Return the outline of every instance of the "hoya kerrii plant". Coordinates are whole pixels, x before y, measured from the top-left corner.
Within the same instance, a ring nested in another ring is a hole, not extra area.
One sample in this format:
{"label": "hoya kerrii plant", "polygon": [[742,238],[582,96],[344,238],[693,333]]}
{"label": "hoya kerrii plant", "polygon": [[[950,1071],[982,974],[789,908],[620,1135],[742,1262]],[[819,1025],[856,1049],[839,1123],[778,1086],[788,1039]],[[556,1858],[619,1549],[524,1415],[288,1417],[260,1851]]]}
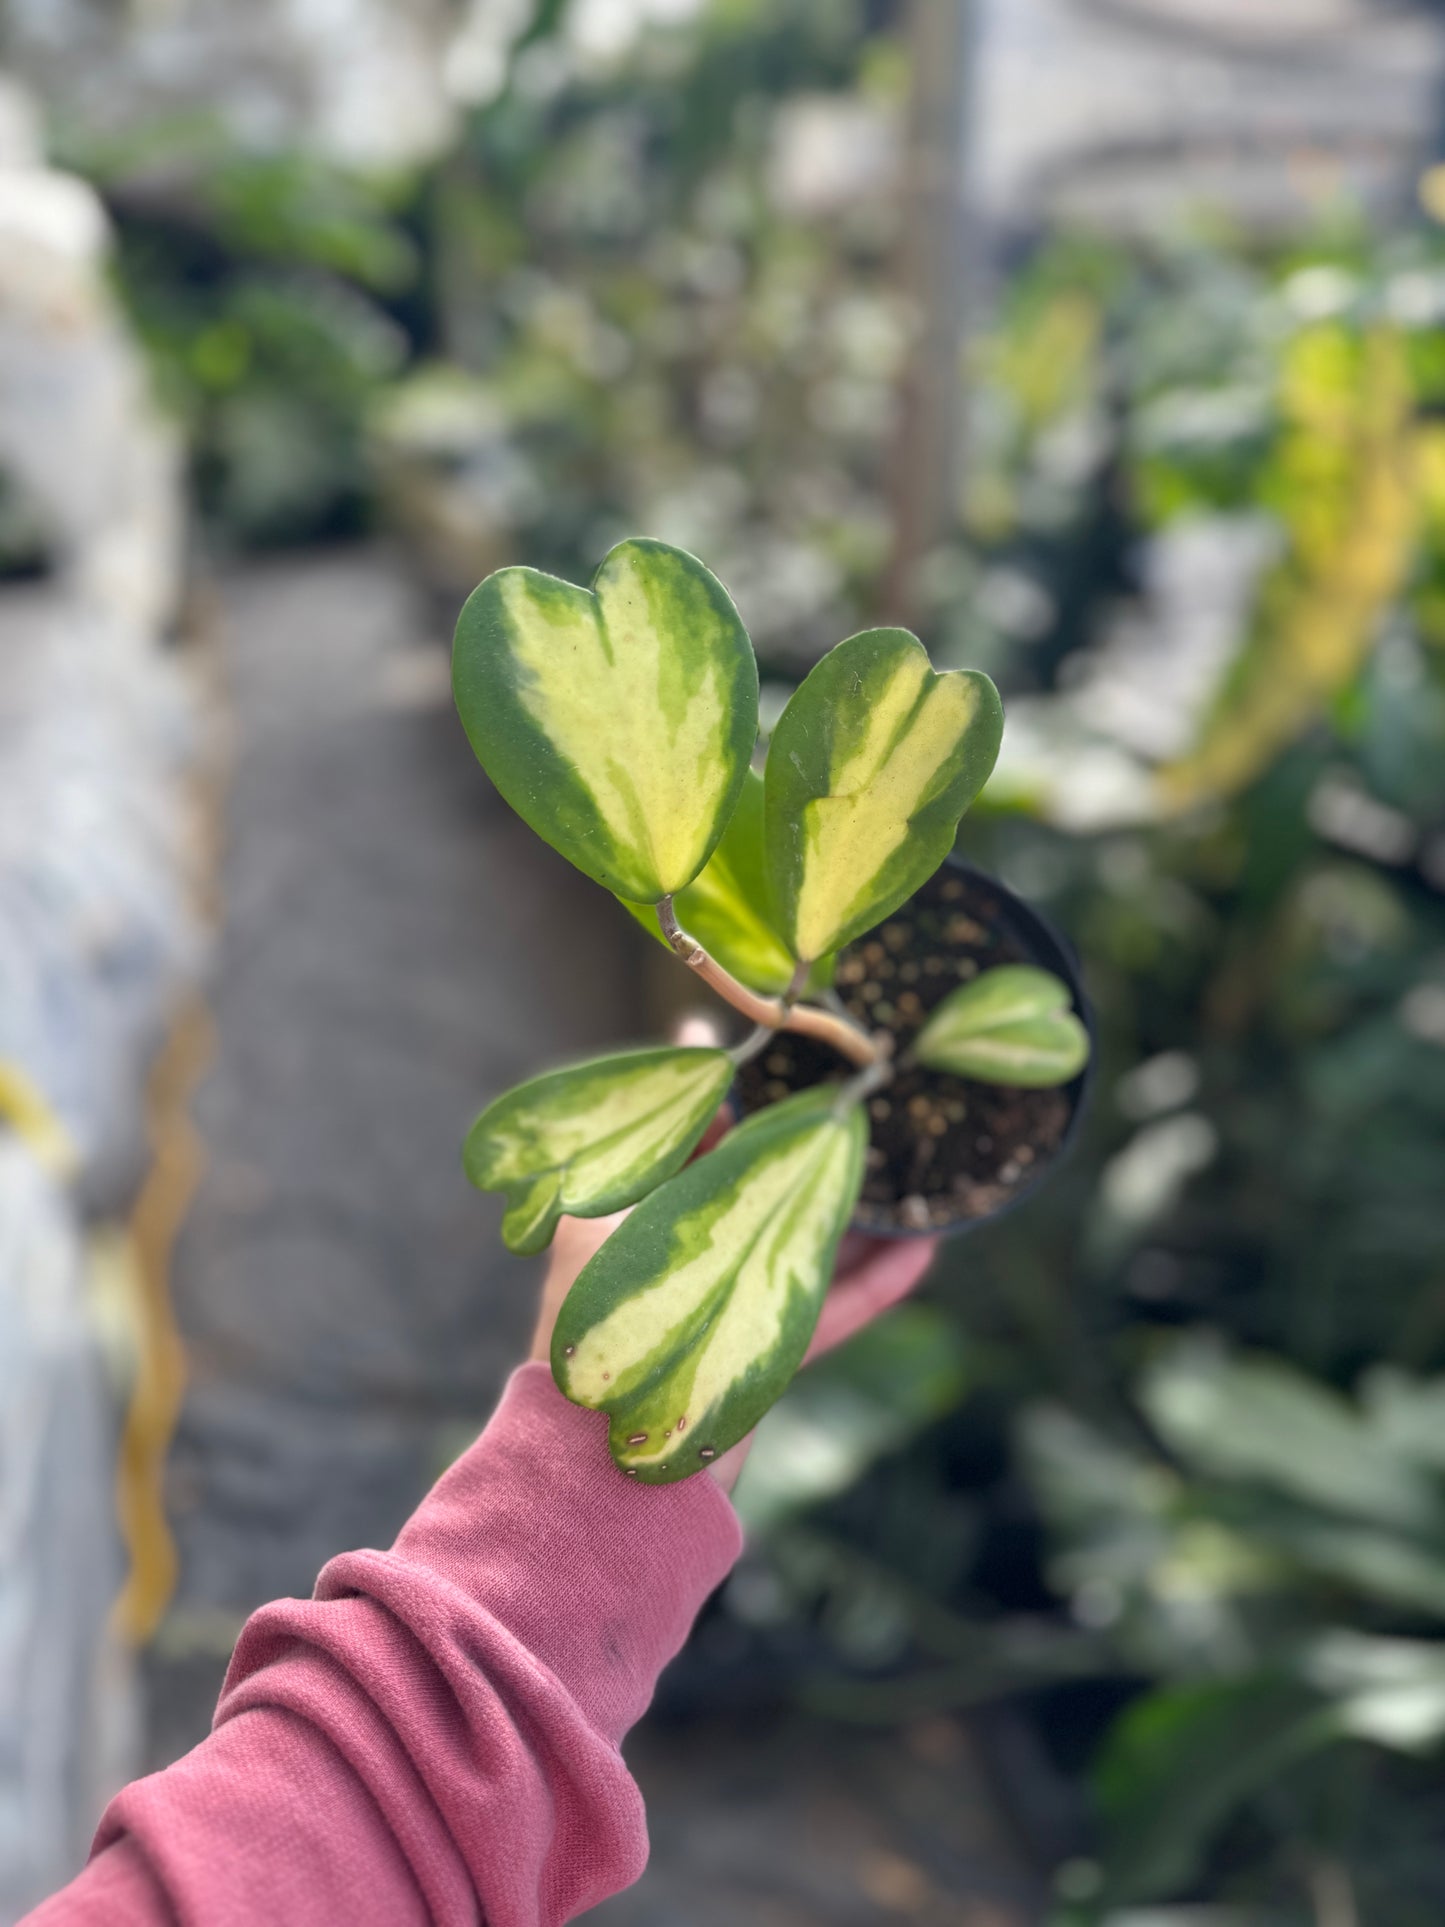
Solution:
{"label": "hoya kerrii plant", "polygon": [[[495,1100],[472,1125],[463,1160],[473,1183],[505,1194],[504,1240],[518,1254],[545,1248],[563,1212],[588,1217],[636,1207],[581,1272],[556,1321],[551,1369],[568,1399],[609,1414],[611,1456],[628,1475],[656,1484],[687,1478],[746,1435],[802,1363],[863,1178],[868,1098],[892,1078],[891,1040],[851,1018],[829,987],[835,954],[904,904],[946,859],[960,819],[994,768],[1004,719],[997,690],[977,671],[935,673],[919,640],[900,628],[877,628],[842,641],[813,668],[786,705],[758,775],[758,673],[750,640],[724,587],[695,557],[653,539],[631,539],[611,550],[588,590],[524,567],[500,569],[473,591],[458,620],[453,657],[454,696],[472,747],[500,793],[543,839],[613,894],[754,1027],[739,1046],[635,1049],[544,1074]],[[1064,983],[1027,965],[986,971],[942,1001],[909,1047],[920,1063],[973,1078],[1036,1087],[1074,1078],[1089,1048]],[[781,1029],[803,1034],[836,1052],[838,1076],[759,1110],[693,1159],[739,1068]]]}

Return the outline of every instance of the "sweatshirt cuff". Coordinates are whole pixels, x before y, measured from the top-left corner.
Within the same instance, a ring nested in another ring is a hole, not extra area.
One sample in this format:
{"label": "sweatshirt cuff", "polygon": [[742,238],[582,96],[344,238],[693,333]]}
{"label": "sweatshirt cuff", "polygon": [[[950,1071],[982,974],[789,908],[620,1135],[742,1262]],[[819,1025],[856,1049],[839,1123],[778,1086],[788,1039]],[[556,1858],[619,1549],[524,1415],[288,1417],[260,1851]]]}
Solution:
{"label": "sweatshirt cuff", "polygon": [[[607,1452],[607,1415],[574,1406],[559,1393],[545,1364],[534,1361],[514,1371],[495,1414],[476,1443],[445,1474],[400,1533],[392,1556],[428,1568],[467,1593],[559,1679],[594,1728],[616,1744],[647,1708],[660,1671],[681,1647],[704,1600],[726,1575],[741,1551],[742,1533],[729,1499],[706,1472],[669,1486],[638,1486],[617,1469]],[[316,1596],[328,1597],[324,1573]]]}

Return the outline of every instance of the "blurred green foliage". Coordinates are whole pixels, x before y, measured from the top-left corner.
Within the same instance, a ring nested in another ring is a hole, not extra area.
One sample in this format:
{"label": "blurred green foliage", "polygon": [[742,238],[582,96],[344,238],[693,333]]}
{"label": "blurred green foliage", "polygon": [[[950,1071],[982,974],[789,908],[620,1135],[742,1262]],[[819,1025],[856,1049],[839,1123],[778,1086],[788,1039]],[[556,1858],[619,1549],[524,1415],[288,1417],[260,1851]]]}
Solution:
{"label": "blurred green foliage", "polygon": [[[564,575],[584,576],[617,537],[639,526],[708,557],[744,604],[762,658],[799,669],[858,622],[887,548],[881,453],[904,336],[888,284],[892,207],[881,176],[869,192],[809,198],[808,139],[828,139],[828,108],[885,124],[905,81],[892,40],[875,28],[896,8],[809,0],[780,9],[745,3],[711,7],[687,30],[650,27],[624,66],[592,74],[545,41],[520,56],[509,87],[473,120],[465,145],[440,174],[433,203],[445,347],[506,439],[510,467],[503,517],[512,550]],[[435,375],[419,372],[419,408]]]}
{"label": "blurred green foliage", "polygon": [[[893,229],[886,126],[907,81],[892,34],[893,0],[798,0],[782,10],[731,0],[682,25],[653,24],[627,59],[588,67],[554,31],[520,34],[506,86],[468,118],[456,149],[418,177],[384,181],[344,173],[305,155],[237,153],[202,119],[152,127],[122,143],[69,130],[62,156],[100,185],[118,222],[118,282],[154,358],[163,395],[190,429],[201,505],[212,525],[242,542],[303,539],[365,526],[380,499],[450,594],[466,589],[503,552],[578,577],[622,534],[641,526],[707,554],[754,610],[759,647],[796,671],[862,617],[889,539],[881,453],[905,333],[887,275]],[[818,196],[819,163],[855,134],[879,154],[860,191]]]}
{"label": "blurred green foliage", "polygon": [[[1027,1209],[947,1249],[930,1295],[809,1375],[769,1423],[742,1495],[769,1537],[721,1609],[830,1718],[903,1721],[1008,1701],[1017,1808],[1043,1862],[1059,1862],[1057,1922],[1186,1920],[1173,1903],[1212,1902],[1211,1921],[1434,1923],[1445,1904],[1439,1753],[1445,1730],[1445,248],[1431,229],[1371,237],[1347,223],[1269,255],[1224,232],[1131,249],[1077,236],[1039,242],[1005,272],[969,370],[969,475],[956,540],[930,564],[928,641],[937,659],[987,667],[1010,694],[1017,755],[969,823],[969,853],[1046,908],[1080,946],[1102,1029],[1097,1101],[1079,1150]],[[203,127],[160,130],[128,153],[69,146],[116,210],[121,285],[192,438],[202,508],[239,540],[298,539],[392,518],[449,595],[504,559],[584,576],[615,538],[640,528],[699,550],[736,590],[767,665],[786,676],[874,613],[889,531],[884,445],[906,328],[890,284],[894,190],[885,159],[904,84],[892,6],[728,0],[592,72],[571,59],[548,18],[520,37],[507,84],[438,166],[407,182],[360,182],[300,159],[217,151]],[[1185,550],[1209,564],[1168,591]]]}
{"label": "blurred green foliage", "polygon": [[[995,605],[1015,685],[1044,692],[1022,707],[1107,737],[1110,711],[1097,704],[1122,632],[1144,642],[1126,674],[1188,644],[1159,614],[1149,559],[1182,534],[1255,527],[1262,534],[1234,624],[1206,682],[1152,686],[1154,756],[1121,732],[1137,777],[1125,807],[1084,835],[1045,820],[1071,775],[1040,791],[1014,772],[1015,806],[970,829],[970,851],[1048,908],[1079,943],[1103,1030],[1099,1095],[1083,1147],[1040,1199],[946,1253],[936,1298],[952,1319],[970,1395],[776,1546],[797,1613],[829,1631],[809,1696],[844,1717],[893,1719],[1029,1693],[1054,1774],[1087,1794],[1059,1884],[1059,1922],[1121,1920],[1143,1903],[1210,1900],[1223,1920],[1433,1920],[1445,1899],[1438,1765],[1445,1725],[1445,748],[1445,652],[1439,630],[1439,322],[1445,314],[1445,250],[1429,232],[1373,244],[1345,232],[1280,260],[1223,242],[1117,255],[1063,241],[1025,268],[982,351],[970,517],[981,570],[1011,577]],[[872,1615],[838,1614],[868,1571]]]}
{"label": "blurred green foliage", "polygon": [[130,136],[99,138],[73,127],[60,138],[60,157],[100,187],[116,225],[116,283],[154,368],[159,399],[187,431],[199,511],[225,538],[245,544],[298,541],[354,532],[369,521],[372,493],[365,462],[365,429],[374,400],[411,357],[426,314],[417,292],[423,260],[409,219],[417,182],[359,178],[299,152],[249,153],[225,143],[211,119],[190,116],[149,124]]}

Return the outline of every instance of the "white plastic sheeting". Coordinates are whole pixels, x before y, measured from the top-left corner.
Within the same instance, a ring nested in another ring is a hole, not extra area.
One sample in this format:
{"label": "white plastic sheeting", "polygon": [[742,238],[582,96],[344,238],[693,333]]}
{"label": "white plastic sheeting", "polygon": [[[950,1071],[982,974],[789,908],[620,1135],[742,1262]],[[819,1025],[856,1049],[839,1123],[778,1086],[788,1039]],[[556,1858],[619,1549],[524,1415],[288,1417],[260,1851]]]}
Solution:
{"label": "white plastic sheeting", "polygon": [[[0,76],[0,478],[24,500],[50,571],[37,580],[0,582],[0,1927],[79,1868],[105,1792],[135,1766],[129,1666],[106,1630],[123,1571],[113,1501],[120,1398],[106,1377],[85,1283],[89,1215],[124,1211],[146,1163],[144,1092],[147,1066],[180,989],[200,965],[201,934],[190,889],[192,830],[183,777],[194,745],[194,705],[163,636],[178,603],[182,514],[176,446],[150,404],[146,375],[105,282],[106,220],[90,189],[40,163],[24,97]],[[45,1168],[3,1100],[19,1091],[76,1153],[65,1183]]]}
{"label": "white plastic sheeting", "polygon": [[144,1063],[181,975],[195,968],[197,937],[185,887],[187,816],[177,791],[191,733],[186,693],[159,639],[175,613],[180,579],[181,496],[174,439],[152,408],[147,376],[106,283],[107,221],[91,189],[26,152],[26,119],[12,87],[0,93],[0,476],[26,495],[54,572],[39,583],[0,585],[0,1056],[27,1074],[74,1136],[90,1191],[105,1190],[135,1162]]}
{"label": "white plastic sheeting", "polygon": [[75,1142],[89,1193],[111,1203],[135,1172],[141,1155],[141,1099],[146,1066],[178,987],[198,966],[200,938],[187,885],[191,821],[177,787],[191,735],[190,707],[171,661],[103,617],[50,592],[0,589],[0,1058],[19,1065],[45,1096]]}
{"label": "white plastic sheeting", "polygon": [[0,1135],[0,1921],[11,1922],[78,1867],[115,1761],[115,1740],[126,1709],[117,1658],[108,1643],[105,1622],[122,1573],[111,1495],[112,1420],[99,1350],[85,1310],[83,1248],[68,1200],[16,1137]]}

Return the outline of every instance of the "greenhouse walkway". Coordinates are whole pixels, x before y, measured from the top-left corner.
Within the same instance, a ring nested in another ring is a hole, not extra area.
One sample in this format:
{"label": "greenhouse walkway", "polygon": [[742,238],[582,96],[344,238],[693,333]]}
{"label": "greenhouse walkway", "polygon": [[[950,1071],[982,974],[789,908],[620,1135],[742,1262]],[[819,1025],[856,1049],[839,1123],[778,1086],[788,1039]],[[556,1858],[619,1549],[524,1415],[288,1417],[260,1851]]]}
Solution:
{"label": "greenhouse walkway", "polygon": [[[147,1662],[148,1763],[161,1766],[204,1736],[231,1643],[248,1611],[276,1594],[306,1594],[326,1558],[354,1544],[385,1545],[438,1470],[474,1435],[527,1336],[536,1274],[500,1248],[497,1207],[461,1181],[458,1145],[478,1106],[543,1061],[642,1034],[651,949],[632,925],[513,818],[481,778],[450,709],[442,622],[383,551],[349,550],[255,565],[221,583],[219,641],[231,738],[217,957],[211,996],[218,1050],[194,1107],[207,1167],[178,1249],[172,1288],[190,1376],[166,1494],[181,1561],[180,1586]],[[648,1722],[628,1747],[649,1802],[654,1862],[642,1884],[595,1914],[610,1927],[855,1927],[906,1919],[928,1927],[1023,1927],[1027,1891],[962,1725],[946,1718],[902,1736],[846,1735],[788,1714],[719,1715]],[[725,1619],[703,1629],[702,1645],[730,1636]]]}

